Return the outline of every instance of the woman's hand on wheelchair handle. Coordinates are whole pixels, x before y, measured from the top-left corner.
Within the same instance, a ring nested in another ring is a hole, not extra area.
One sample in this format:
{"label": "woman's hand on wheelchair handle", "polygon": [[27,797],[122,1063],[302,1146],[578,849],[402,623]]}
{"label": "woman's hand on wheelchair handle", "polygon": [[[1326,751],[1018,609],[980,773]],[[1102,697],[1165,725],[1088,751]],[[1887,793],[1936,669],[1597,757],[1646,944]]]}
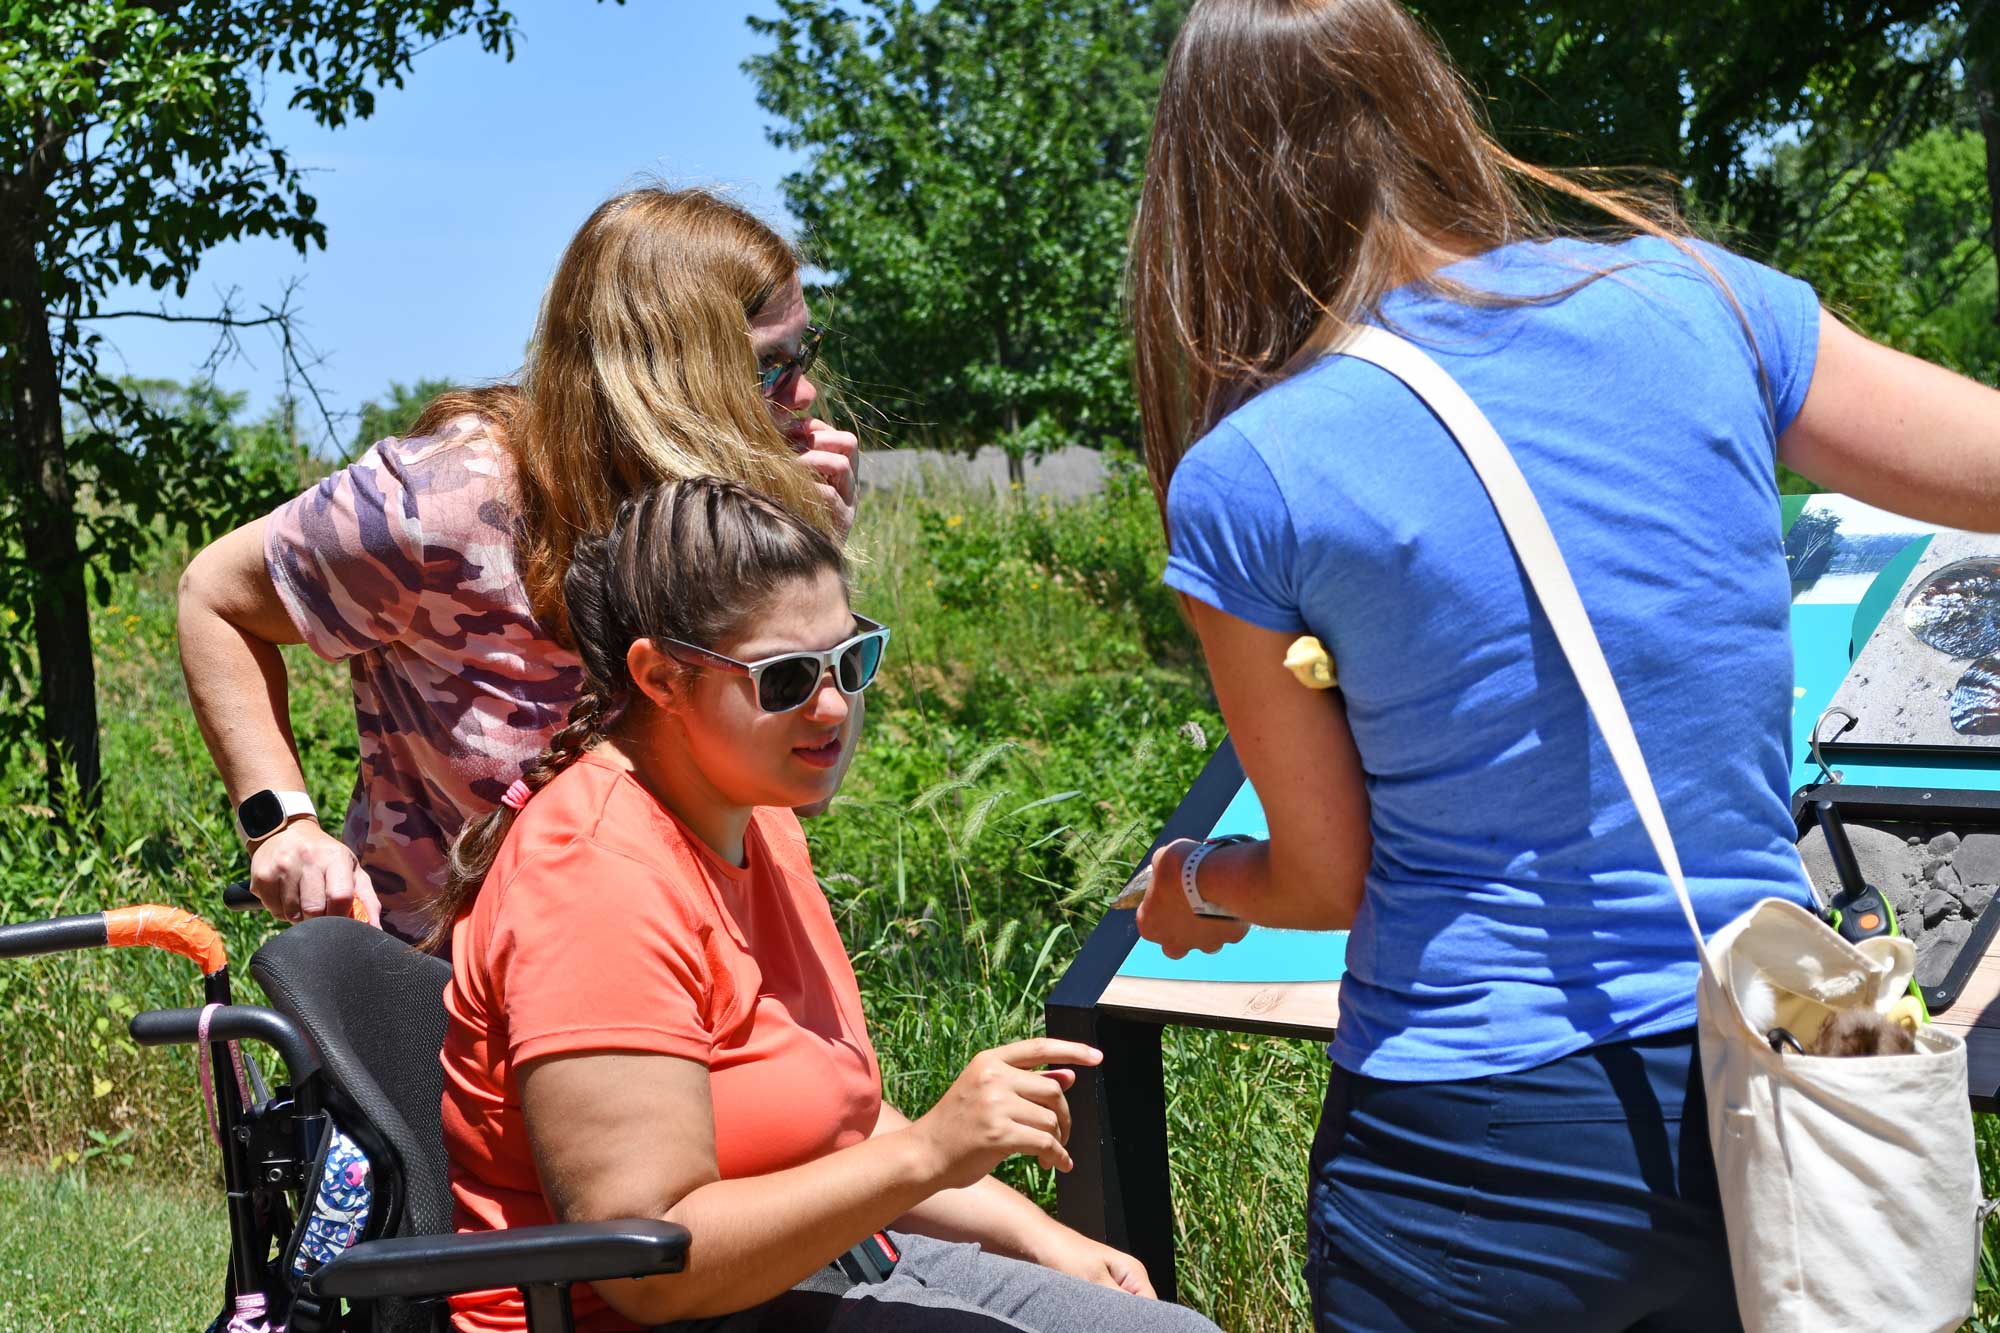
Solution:
{"label": "woman's hand on wheelchair handle", "polygon": [[1073,1165],[1065,1145],[1071,1122],[1064,1092],[1076,1079],[1072,1068],[1040,1069],[1050,1063],[1093,1066],[1101,1061],[1101,1053],[1083,1044],[1039,1037],[988,1050],[976,1056],[931,1110],[910,1127],[931,1152],[932,1172],[940,1188],[963,1188],[977,1183],[1006,1158],[1020,1153],[1034,1157],[1043,1167],[1066,1171]]}
{"label": "woman's hand on wheelchair handle", "polygon": [[380,904],[366,871],[361,868],[351,850],[312,819],[298,819],[258,842],[252,850],[250,889],[273,915],[290,923],[322,915],[351,916],[353,901],[361,900],[369,924],[380,925]]}

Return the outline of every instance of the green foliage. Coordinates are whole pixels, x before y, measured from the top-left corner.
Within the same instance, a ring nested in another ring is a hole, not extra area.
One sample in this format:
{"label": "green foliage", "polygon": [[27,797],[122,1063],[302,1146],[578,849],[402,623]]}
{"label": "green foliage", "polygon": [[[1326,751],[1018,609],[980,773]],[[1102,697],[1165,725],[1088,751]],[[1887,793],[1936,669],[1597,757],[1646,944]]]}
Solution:
{"label": "green foliage", "polygon": [[[302,460],[278,425],[277,414],[251,425],[237,421],[245,396],[227,393],[204,381],[183,387],[172,381],[120,377],[79,382],[65,422],[77,502],[73,517],[89,591],[100,609],[109,602],[115,581],[159,553],[161,542],[175,536],[200,542],[249,515],[265,511],[299,487]],[[39,671],[31,656],[34,600],[44,583],[30,563],[19,558],[18,530],[8,523],[20,513],[0,489],[0,541],[16,557],[0,562],[0,618],[11,631],[0,639],[0,753],[33,734],[40,719],[34,705]]]}
{"label": "green foliage", "polygon": [[487,49],[512,53],[512,17],[493,0],[386,0],[366,7],[320,0],[194,0],[171,7],[120,0],[71,0],[60,5],[10,4],[0,31],[0,133],[14,188],[31,205],[42,241],[45,288],[51,309],[96,314],[96,301],[116,282],[185,290],[202,253],[215,244],[247,235],[283,237],[302,250],[325,237],[300,171],[268,134],[261,106],[267,79],[282,75],[290,106],[331,127],[372,114],[376,88],[401,85],[418,50],[450,36],[473,32]]}
{"label": "green foliage", "polygon": [[[1846,203],[1812,230],[1807,238],[1782,250],[1778,258],[1786,268],[1812,283],[1829,306],[1848,315],[1870,337],[1993,384],[2000,384],[2000,328],[1993,323],[2000,296],[1987,220],[1986,150],[1982,137],[1966,129],[1938,128],[1891,156],[1879,171],[1851,170],[1838,184]],[[1781,153],[1774,168],[1780,176],[1797,173],[1800,150]]]}
{"label": "green foliage", "polygon": [[[106,581],[146,553],[163,526],[199,534],[240,521],[269,501],[203,415],[166,411],[101,368],[104,321],[149,313],[106,310],[103,299],[122,283],[185,294],[201,257],[217,244],[252,236],[283,238],[303,252],[326,237],[301,171],[270,134],[262,113],[267,86],[284,87],[288,104],[330,127],[371,114],[377,89],[401,84],[419,50],[460,33],[511,56],[513,19],[497,0],[189,0],[172,6],[136,0],[11,1],[0,8],[0,435],[10,463],[0,477],[0,606],[37,639],[39,661],[25,661],[26,632],[9,638],[1,685],[61,698],[43,722],[54,776],[57,750],[77,756],[87,793],[96,792],[97,742],[90,664],[69,661],[88,641],[87,569],[101,602]],[[289,309],[269,308],[253,319],[226,308],[214,318],[228,340],[244,327],[270,325],[293,360]]]}
{"label": "green foliage", "polygon": [[[1018,455],[1062,443],[1131,442],[1135,417],[1125,376],[1130,350],[1117,320],[1119,270],[1163,53],[1186,6],[1175,0],[1136,6],[1101,0],[1028,7],[995,0],[784,0],[778,19],[750,21],[774,49],[748,62],[781,145],[808,151],[807,166],[786,180],[786,197],[835,281],[829,291],[856,387],[933,444],[1002,444]],[[1897,0],[1831,5],[1802,0],[1716,0],[1693,6],[1566,0],[1508,7],[1467,0],[1414,0],[1481,95],[1502,142],[1525,158],[1558,166],[1642,169],[1752,252],[1797,255],[1809,268],[1863,240],[1856,297],[1892,293],[1908,309],[1879,322],[1893,342],[1977,370],[1956,351],[1988,337],[1978,313],[1994,309],[1989,272],[1972,255],[1989,211],[1963,192],[1965,152],[1925,137],[1963,116],[1967,63],[2000,43],[2000,20],[1968,35],[1970,7],[1947,0]],[[1907,147],[1879,193],[1839,210],[1854,163],[1886,158]],[[1969,224],[1945,249],[1883,246],[1906,222],[1935,240]],[[1902,217],[1898,191],[1927,192],[1935,205]],[[1794,170],[1768,170],[1773,144],[1791,144]]]}
{"label": "green foliage", "polygon": [[1137,439],[1128,381],[1129,341],[1120,316],[1120,276],[1164,50],[1185,8],[1183,1],[1075,0],[1040,6],[997,0],[864,0],[854,7],[825,0],[779,0],[780,18],[749,21],[775,48],[747,62],[765,108],[779,118],[773,141],[811,154],[783,187],[818,262],[838,280],[833,312],[849,377],[874,403],[920,424],[934,442],[957,445],[1002,444],[1018,456],[1063,444]]}
{"label": "green foliage", "polygon": [[1955,93],[1951,78],[1966,7],[1951,0],[1888,0],[1826,5],[1813,0],[1711,0],[1698,4],[1634,4],[1626,0],[1553,0],[1502,7],[1475,0],[1414,0],[1411,7],[1434,28],[1481,94],[1502,142],[1528,159],[1557,167],[1646,168],[1682,185],[1705,213],[1727,217],[1754,248],[1767,247],[1799,201],[1768,174],[1755,170],[1774,140],[1790,135],[1814,136],[1827,132],[1876,135],[1888,151],[1950,117]]}
{"label": "green foliage", "polygon": [[1193,660],[1197,647],[1174,596],[1159,579],[1167,557],[1156,505],[1147,481],[1127,455],[1116,457],[1099,496],[1084,504],[1061,504],[1044,495],[1038,501],[924,510],[917,517],[927,563],[927,586],[944,609],[988,617],[1054,599],[1075,598],[1108,614],[1120,626],[1137,630],[1136,639],[1120,636],[1067,645],[1076,670],[1141,661],[1183,663]]}
{"label": "green foliage", "polygon": [[1052,585],[1076,587],[1092,604],[1117,612],[1136,624],[1149,659],[1190,661],[1197,646],[1175,596],[1160,578],[1167,559],[1158,506],[1148,481],[1130,455],[1116,455],[1106,479],[1103,500],[1089,509],[1089,521],[1078,521],[1077,509],[1044,502],[1021,511],[1015,528],[1027,557],[1048,572]]}
{"label": "green foliage", "polygon": [[358,426],[348,448],[348,457],[356,457],[381,438],[404,435],[431,400],[454,386],[450,379],[425,378],[407,386],[397,381],[392,381],[382,400],[370,399],[360,409]]}

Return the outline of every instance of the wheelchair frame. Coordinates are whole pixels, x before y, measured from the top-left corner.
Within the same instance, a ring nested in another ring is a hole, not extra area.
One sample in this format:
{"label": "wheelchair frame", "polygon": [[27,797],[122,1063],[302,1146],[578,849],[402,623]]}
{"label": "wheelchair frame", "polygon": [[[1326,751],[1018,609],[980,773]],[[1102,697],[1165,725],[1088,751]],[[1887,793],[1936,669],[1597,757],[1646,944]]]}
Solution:
{"label": "wheelchair frame", "polygon": [[[180,909],[151,905],[0,926],[0,959],[111,947],[155,947],[179,954],[201,967],[204,1006],[139,1012],[128,1029],[141,1046],[198,1044],[204,1011],[215,1078],[214,1103],[230,1230],[228,1304],[215,1329],[255,1328],[262,1311],[237,1299],[254,1292],[290,1333],[363,1333],[373,1327],[372,1306],[386,1299],[430,1300],[470,1291],[513,1287],[522,1293],[528,1333],[573,1333],[570,1287],[579,1283],[667,1274],[684,1270],[690,1238],[685,1228],[657,1219],[565,1224],[453,1235],[384,1237],[402,1209],[402,1182],[393,1174],[383,1178],[362,1239],[302,1280],[290,1272],[287,1242],[317,1193],[318,1148],[328,1132],[327,1077],[309,1035],[274,1008],[233,1004],[226,951],[212,925]],[[285,1067],[287,1082],[267,1092],[253,1073],[248,1100],[230,1071],[236,1042],[255,1042],[274,1050]],[[387,1159],[365,1125],[342,1125],[378,1163]],[[230,907],[256,905],[240,883],[224,894]]]}

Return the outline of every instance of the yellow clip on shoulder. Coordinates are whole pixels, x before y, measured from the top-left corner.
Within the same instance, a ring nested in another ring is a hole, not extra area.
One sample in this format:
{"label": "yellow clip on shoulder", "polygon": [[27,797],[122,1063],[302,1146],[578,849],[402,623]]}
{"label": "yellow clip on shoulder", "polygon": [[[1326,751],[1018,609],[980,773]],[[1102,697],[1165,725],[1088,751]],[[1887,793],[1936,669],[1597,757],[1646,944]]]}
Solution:
{"label": "yellow clip on shoulder", "polygon": [[1315,636],[1298,637],[1289,647],[1284,658],[1284,665],[1302,685],[1310,689],[1323,690],[1333,688],[1337,682],[1332,660],[1321,642]]}

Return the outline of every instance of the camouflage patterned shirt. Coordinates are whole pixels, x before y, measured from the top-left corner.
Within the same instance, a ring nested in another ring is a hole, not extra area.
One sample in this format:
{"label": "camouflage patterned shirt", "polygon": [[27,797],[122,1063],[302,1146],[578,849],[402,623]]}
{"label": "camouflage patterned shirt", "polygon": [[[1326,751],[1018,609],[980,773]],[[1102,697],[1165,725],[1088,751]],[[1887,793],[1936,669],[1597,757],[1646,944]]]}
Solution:
{"label": "camouflage patterned shirt", "polygon": [[466,819],[489,810],[560,725],[582,684],[578,658],[552,640],[535,619],[516,565],[511,456],[479,418],[466,415],[429,438],[387,439],[269,516],[265,531],[265,560],[276,590],[307,645],[326,659],[349,662],[358,729],[360,769],[342,832],[380,893],[386,927],[406,940],[422,933],[424,909],[442,887],[450,842]]}

